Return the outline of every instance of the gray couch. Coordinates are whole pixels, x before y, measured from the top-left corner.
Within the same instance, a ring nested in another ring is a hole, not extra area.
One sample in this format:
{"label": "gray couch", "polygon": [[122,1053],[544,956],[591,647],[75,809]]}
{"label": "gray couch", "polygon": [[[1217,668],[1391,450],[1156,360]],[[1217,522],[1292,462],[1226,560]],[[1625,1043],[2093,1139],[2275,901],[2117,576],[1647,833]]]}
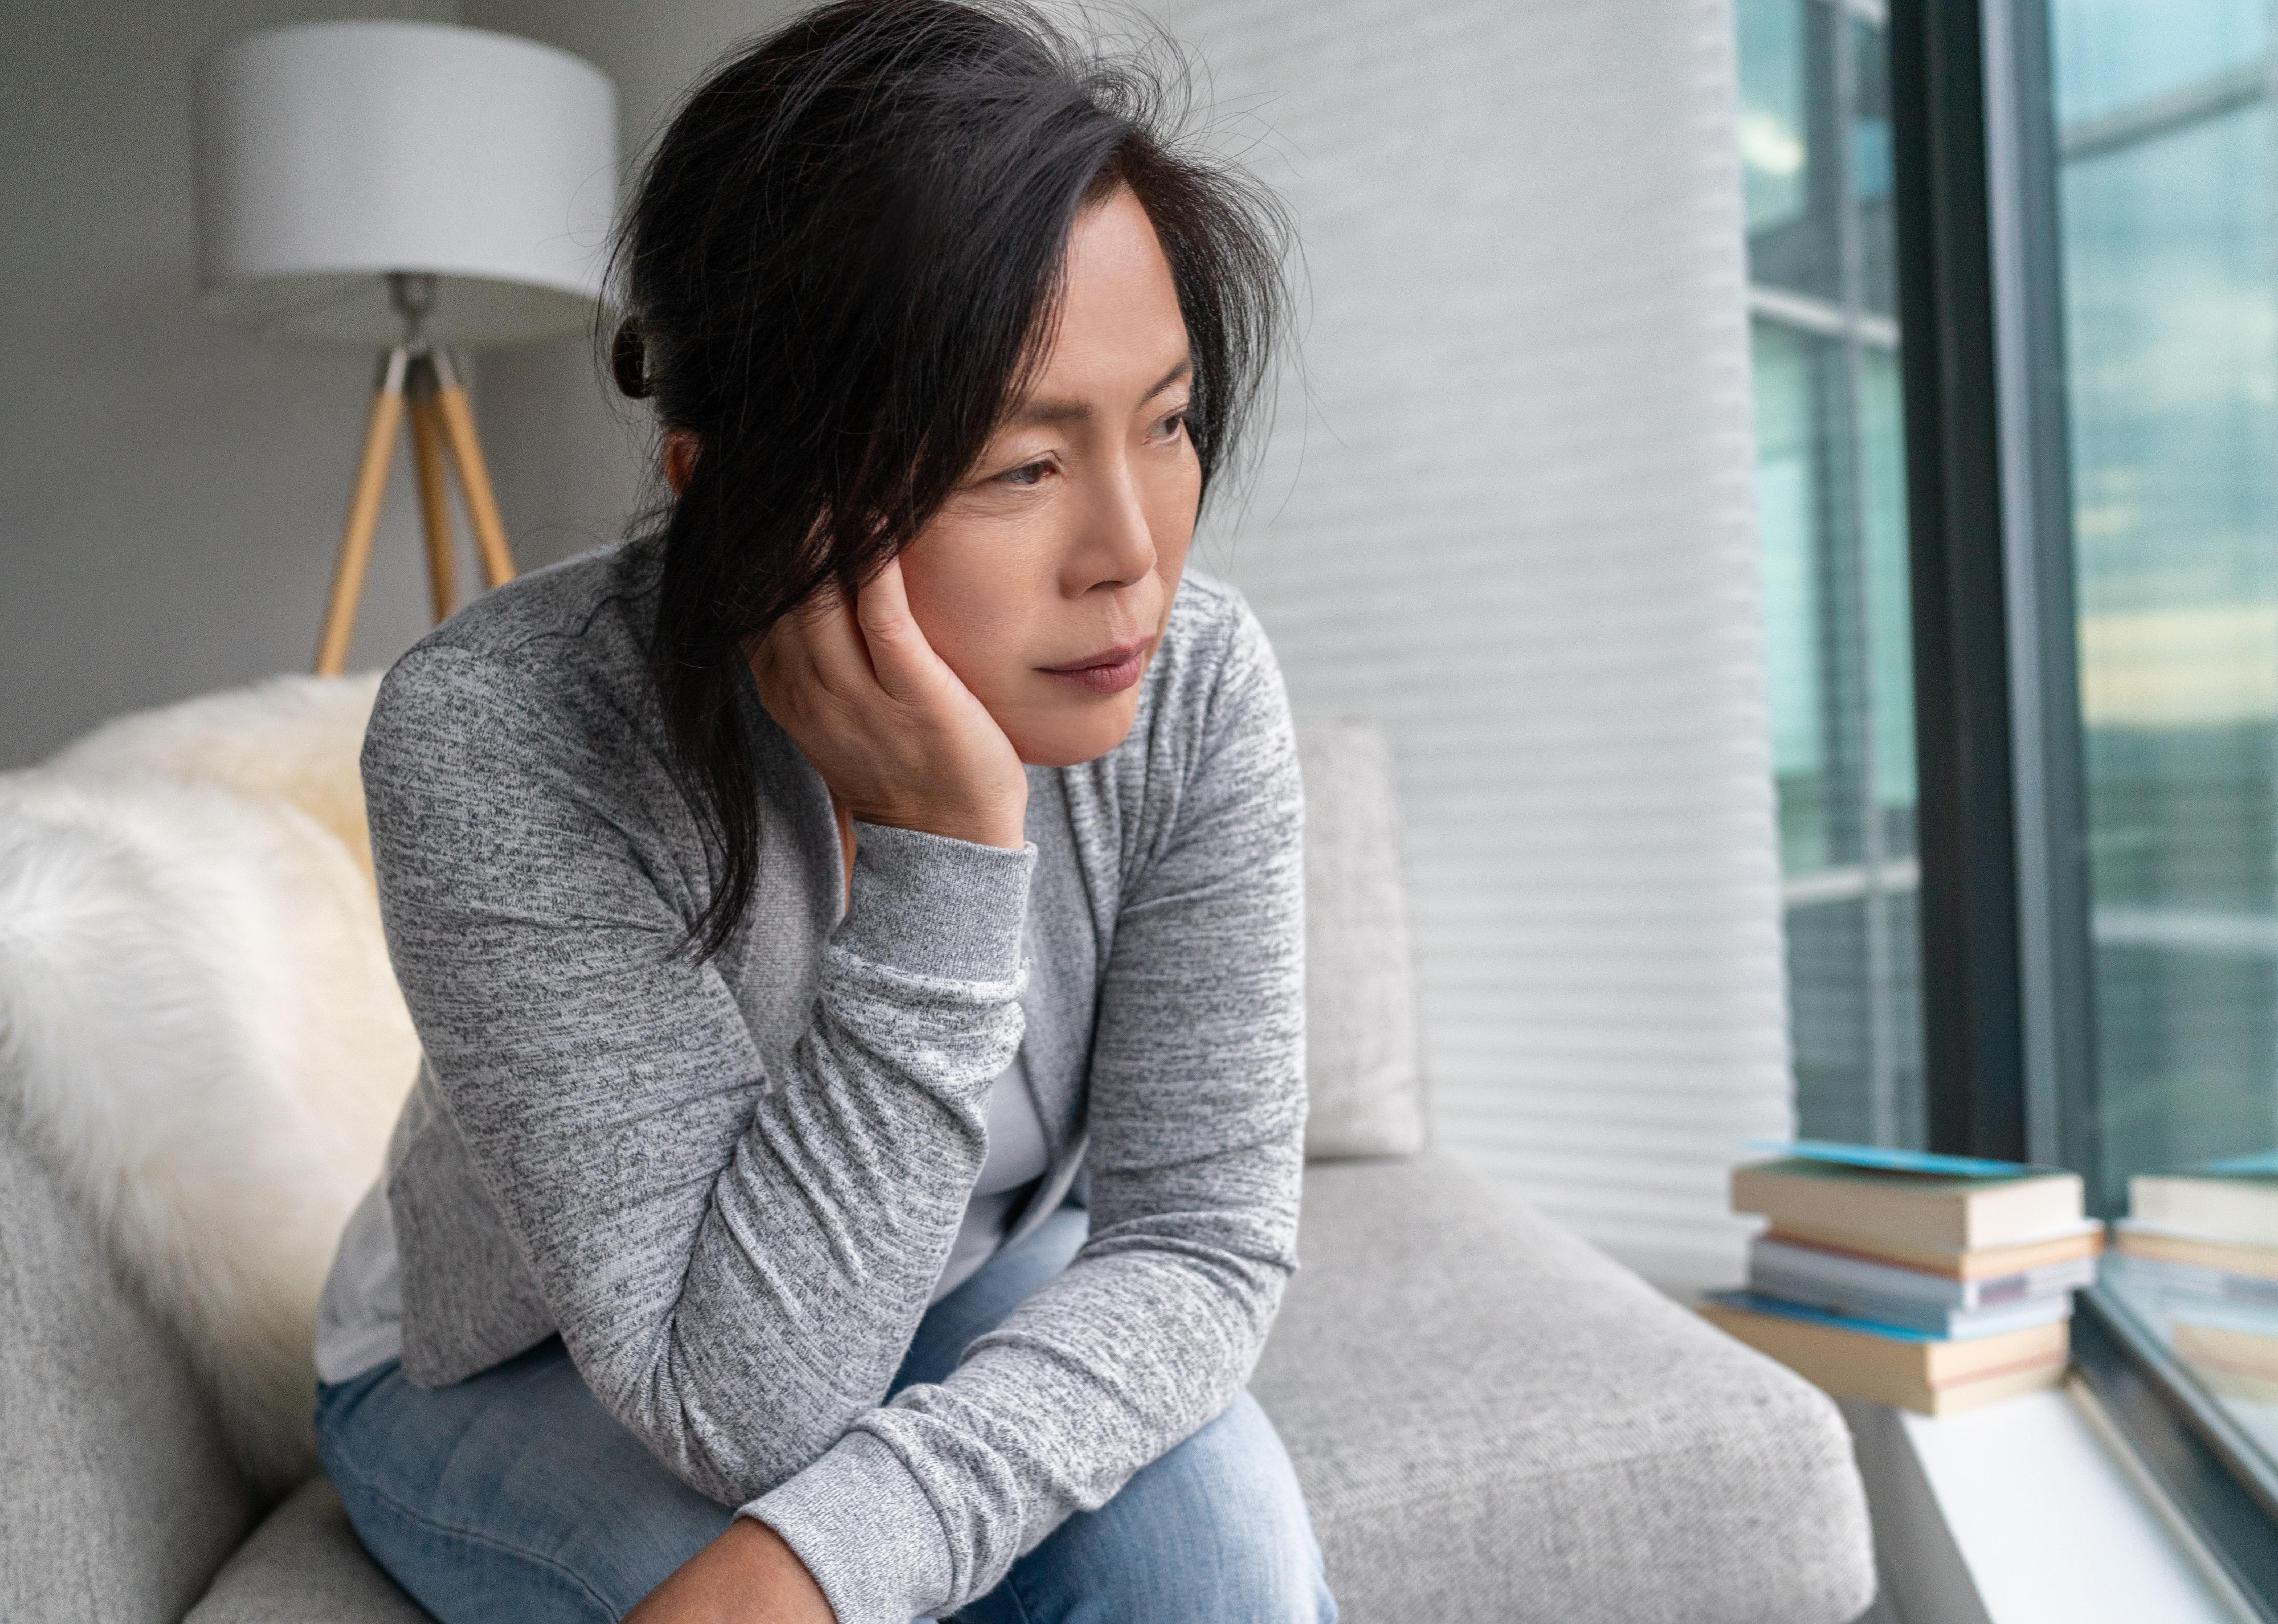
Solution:
{"label": "gray couch", "polygon": [[[1315,1116],[1301,1237],[1302,1262],[1252,1384],[1293,1454],[1348,1624],[1678,1620],[1691,1624],[1843,1624],[1869,1607],[1875,1584],[1864,1500],[1838,1411],[1818,1390],[1729,1339],[1441,1150],[1355,1155],[1421,1141],[1387,753],[1365,729],[1307,726]],[[0,1620],[214,1624],[415,1624],[425,1616],[366,1559],[320,1476],[270,1505],[249,1485],[178,1336],[115,1272],[88,1216],[26,1132],[7,1062],[7,987],[0,984]]]}

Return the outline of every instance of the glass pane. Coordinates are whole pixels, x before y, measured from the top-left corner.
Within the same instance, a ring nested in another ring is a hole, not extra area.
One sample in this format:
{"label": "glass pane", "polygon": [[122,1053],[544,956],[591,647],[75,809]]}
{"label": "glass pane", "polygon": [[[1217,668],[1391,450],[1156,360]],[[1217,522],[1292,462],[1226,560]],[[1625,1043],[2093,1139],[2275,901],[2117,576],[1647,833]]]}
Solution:
{"label": "glass pane", "polygon": [[1851,84],[1847,88],[1851,188],[1856,234],[1861,302],[1869,310],[1887,314],[1895,310],[1895,280],[1892,253],[1892,152],[1885,37],[1881,28],[1854,16],[1849,22]]}
{"label": "glass pane", "polygon": [[1738,0],[1740,94],[1739,128],[1753,278],[1757,283],[1831,300],[1840,299],[1843,273],[1842,222],[1847,196],[1844,155],[1852,144],[1843,131],[1835,45],[1842,36],[1827,0]]}
{"label": "glass pane", "polygon": [[1807,0],[1743,0],[1739,10],[1740,106],[1738,119],[1747,230],[1752,236],[1792,226],[1808,213],[1807,167],[1808,156],[1802,23]]}
{"label": "glass pane", "polygon": [[1857,9],[1818,0],[1740,0],[1738,13],[1743,103],[1740,122],[1753,289],[1759,502],[1773,747],[1785,890],[1792,1045],[1801,1130],[1811,1136],[1919,1146],[1923,1136],[1915,834],[1915,780],[1902,430],[1892,299],[1890,145],[1883,33]]}
{"label": "glass pane", "polygon": [[1895,352],[1869,350],[1861,354],[1859,429],[1869,658],[1871,663],[1873,779],[1886,851],[1910,854],[1915,849],[1915,809],[1917,802],[1908,539],[1907,525],[1901,382]]}
{"label": "glass pane", "polygon": [[1826,868],[1834,861],[1827,792],[1827,759],[1821,660],[1820,567],[1822,421],[1812,364],[1815,340],[1761,320],[1754,327],[1758,500],[1775,778],[1777,785],[1784,871],[1793,874]]}
{"label": "glass pane", "polygon": [[2268,50],[2269,0],[2055,0],[2052,43],[2061,121],[2076,128],[2122,111],[2141,111],[2177,91],[2243,67],[2259,70]]}
{"label": "glass pane", "polygon": [[2130,1179],[2268,1149],[2278,1138],[2278,232],[2274,232],[2267,0],[2052,0],[2060,206],[2098,1047],[2090,1187],[2096,1210],[2131,1220],[2120,1232],[2106,1288],[2170,1344],[2251,1431],[2278,1424],[2278,1246],[2257,1249],[2212,1216],[2183,1217],[2181,1235],[2138,1227],[2152,1195]]}
{"label": "glass pane", "polygon": [[[2082,685],[2098,1006],[2098,1196],[2106,1211],[2123,1211],[2129,1174],[2266,1147],[2278,1128],[2278,240],[2272,234],[2270,117],[2259,101],[2220,110],[2065,162],[2060,182]],[[2066,61],[2092,65],[2075,6],[2058,5]],[[2060,119],[2068,118],[2070,87],[2060,80]],[[2119,28],[2114,48],[2133,43],[2137,30]]]}

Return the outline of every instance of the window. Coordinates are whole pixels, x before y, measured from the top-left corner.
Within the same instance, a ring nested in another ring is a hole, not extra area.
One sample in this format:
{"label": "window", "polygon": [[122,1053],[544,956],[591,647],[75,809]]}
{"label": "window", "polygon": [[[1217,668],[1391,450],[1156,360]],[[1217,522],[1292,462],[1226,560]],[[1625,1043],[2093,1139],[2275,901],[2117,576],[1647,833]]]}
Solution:
{"label": "window", "polygon": [[[1763,561],[1799,1115],[1806,1134],[2068,1162],[2086,1176],[2092,1211],[2124,1215],[2130,1175],[2270,1152],[2278,1140],[2278,159],[2272,7],[2255,0],[1737,0]],[[2278,1279],[2218,1277],[2223,1313],[2192,1316],[2121,1269],[2089,1296],[2074,1341],[2089,1381],[2244,1592],[2278,1616]]]}
{"label": "window", "polygon": [[1800,1131],[1811,1137],[1919,1146],[1924,1139],[1915,832],[1915,774],[1904,479],[1892,234],[1891,134],[1882,6],[1861,0],[1739,0],[1740,139],[1747,225],[1758,447],[1757,487],[1785,907],[1791,1034]]}

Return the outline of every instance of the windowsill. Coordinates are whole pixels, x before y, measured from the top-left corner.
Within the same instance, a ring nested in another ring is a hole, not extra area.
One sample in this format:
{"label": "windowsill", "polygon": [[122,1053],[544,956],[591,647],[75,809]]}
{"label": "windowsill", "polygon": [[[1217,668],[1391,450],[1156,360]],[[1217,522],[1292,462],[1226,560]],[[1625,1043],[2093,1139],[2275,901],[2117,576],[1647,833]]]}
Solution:
{"label": "windowsill", "polygon": [[2235,1624],[2236,1618],[2083,1406],[2096,1401],[2062,1390],[2034,1394],[1942,1420],[1844,1400],[1872,1507],[1884,1598],[1869,1618],[1880,1624]]}

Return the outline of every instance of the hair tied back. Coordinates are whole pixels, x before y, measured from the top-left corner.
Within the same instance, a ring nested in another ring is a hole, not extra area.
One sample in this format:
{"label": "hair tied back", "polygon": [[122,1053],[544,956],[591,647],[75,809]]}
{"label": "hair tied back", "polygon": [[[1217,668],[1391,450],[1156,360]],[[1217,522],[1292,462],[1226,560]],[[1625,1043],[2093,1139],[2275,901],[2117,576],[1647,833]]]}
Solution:
{"label": "hair tied back", "polygon": [[626,397],[637,400],[646,398],[654,392],[646,376],[646,345],[636,318],[628,315],[616,328],[611,348],[611,370],[616,387]]}

